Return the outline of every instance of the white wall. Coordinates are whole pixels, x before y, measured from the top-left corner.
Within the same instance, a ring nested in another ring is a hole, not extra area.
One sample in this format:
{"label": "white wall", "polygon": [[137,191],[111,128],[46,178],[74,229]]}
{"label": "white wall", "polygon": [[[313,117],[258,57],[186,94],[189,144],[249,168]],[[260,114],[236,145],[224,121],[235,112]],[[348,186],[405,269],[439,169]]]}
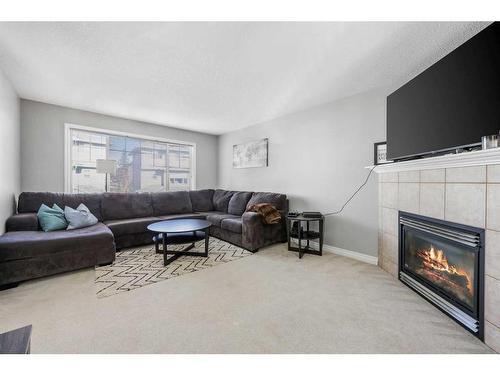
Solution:
{"label": "white wall", "polygon": [[21,185],[22,191],[49,191],[60,192],[64,191],[64,124],[69,123],[137,134],[193,142],[197,144],[196,155],[196,179],[197,189],[216,187],[218,141],[217,136],[183,130],[175,128],[125,119],[38,102],[21,99],[21,134],[23,149],[21,165]]}
{"label": "white wall", "polygon": [[20,134],[19,111],[19,98],[9,82],[0,69],[0,182],[0,224],[0,234],[4,232],[4,224],[6,219],[14,212],[15,206],[15,195],[19,193],[20,189]]}
{"label": "white wall", "polygon": [[[386,108],[386,95],[380,91],[373,91],[279,118],[220,136],[219,143],[219,171],[218,180],[220,188],[239,190],[268,191],[286,193],[290,199],[290,208],[296,210],[315,210],[325,212],[336,211],[364,180],[367,173],[365,166],[373,164],[373,143],[385,140]],[[378,239],[378,216],[377,203],[378,197],[376,177],[372,176],[368,184],[351,202],[340,215],[329,217],[326,221],[325,243],[334,246],[371,255],[377,257]],[[269,138],[269,164],[268,168],[232,169],[232,145],[265,137]]]}

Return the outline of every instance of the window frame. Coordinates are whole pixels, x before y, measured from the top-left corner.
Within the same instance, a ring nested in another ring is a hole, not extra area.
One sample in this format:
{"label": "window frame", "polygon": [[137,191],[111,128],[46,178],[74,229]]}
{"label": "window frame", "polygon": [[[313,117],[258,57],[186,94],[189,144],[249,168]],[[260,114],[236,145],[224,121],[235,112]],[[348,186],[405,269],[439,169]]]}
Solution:
{"label": "window frame", "polygon": [[[191,183],[190,190],[196,190],[196,151],[197,145],[193,142],[182,141],[164,138],[160,137],[156,137],[135,133],[116,131],[103,128],[99,128],[69,123],[64,123],[64,190],[67,194],[71,192],[71,171],[72,167],[71,152],[71,130],[78,130],[85,131],[107,135],[112,135],[135,138],[143,140],[155,141],[170,144],[174,144],[186,146],[192,146],[191,169]],[[167,182],[168,184],[169,177],[167,177]]]}

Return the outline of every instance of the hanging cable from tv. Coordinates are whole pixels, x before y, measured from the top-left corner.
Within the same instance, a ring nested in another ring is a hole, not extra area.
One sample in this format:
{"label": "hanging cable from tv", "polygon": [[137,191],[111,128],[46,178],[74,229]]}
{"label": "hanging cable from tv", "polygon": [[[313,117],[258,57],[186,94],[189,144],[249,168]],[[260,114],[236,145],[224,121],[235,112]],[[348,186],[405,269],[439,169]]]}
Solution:
{"label": "hanging cable from tv", "polygon": [[373,171],[377,166],[378,165],[374,165],[370,170],[364,181],[354,192],[347,200],[338,211],[328,213],[324,214],[324,216],[328,216],[340,214],[349,203],[356,195],[367,183]]}

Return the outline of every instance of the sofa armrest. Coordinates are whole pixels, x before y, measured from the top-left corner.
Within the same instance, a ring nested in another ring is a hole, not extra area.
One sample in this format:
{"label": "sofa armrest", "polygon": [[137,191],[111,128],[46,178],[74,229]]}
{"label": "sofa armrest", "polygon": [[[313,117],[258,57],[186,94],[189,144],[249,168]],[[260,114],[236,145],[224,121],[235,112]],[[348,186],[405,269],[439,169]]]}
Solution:
{"label": "sofa armrest", "polygon": [[22,213],[20,214],[16,214],[8,218],[6,222],[6,232],[17,231],[37,231],[39,227],[38,219],[36,213]]}
{"label": "sofa armrest", "polygon": [[264,224],[261,217],[258,213],[254,212],[245,212],[242,216],[242,242],[244,247],[248,249],[254,250],[258,249],[263,246],[264,242],[263,231],[264,233]]}

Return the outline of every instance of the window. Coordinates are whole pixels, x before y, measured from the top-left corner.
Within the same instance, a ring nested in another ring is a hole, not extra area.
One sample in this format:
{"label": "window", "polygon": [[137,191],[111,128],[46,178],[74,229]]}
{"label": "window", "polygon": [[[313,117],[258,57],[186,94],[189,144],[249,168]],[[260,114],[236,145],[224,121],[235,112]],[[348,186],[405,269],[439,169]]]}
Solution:
{"label": "window", "polygon": [[[111,192],[154,192],[184,190],[194,189],[194,157],[195,145],[137,136],[131,136],[120,133],[101,131],[71,125],[67,125],[66,154],[68,171],[67,176],[67,191],[74,193],[87,193],[104,192],[107,184],[107,190]],[[104,175],[96,172],[96,159],[108,159],[115,160],[117,166],[115,175]]]}

